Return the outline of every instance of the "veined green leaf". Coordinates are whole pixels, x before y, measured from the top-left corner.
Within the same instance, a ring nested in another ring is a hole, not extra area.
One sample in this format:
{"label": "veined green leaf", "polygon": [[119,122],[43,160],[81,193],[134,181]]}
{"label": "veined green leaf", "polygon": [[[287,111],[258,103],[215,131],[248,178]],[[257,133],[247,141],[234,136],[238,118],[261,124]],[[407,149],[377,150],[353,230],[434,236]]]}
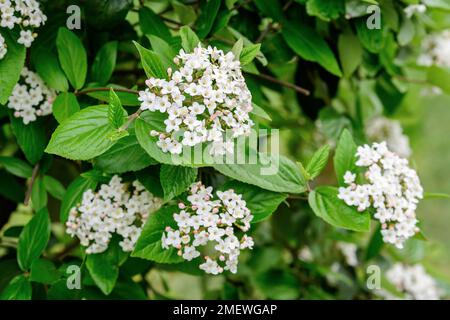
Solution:
{"label": "veined green leaf", "polygon": [[58,32],[56,43],[58,51],[58,55],[61,66],[69,81],[76,90],[81,89],[85,83],[87,72],[87,56],[86,51],[80,39],[71,31],[66,28],[61,27]]}
{"label": "veined green leaf", "polygon": [[29,269],[33,261],[39,257],[46,247],[50,237],[50,220],[48,211],[44,208],[36,213],[32,219],[25,226],[20,235],[17,251],[17,257],[20,268],[25,271]]}

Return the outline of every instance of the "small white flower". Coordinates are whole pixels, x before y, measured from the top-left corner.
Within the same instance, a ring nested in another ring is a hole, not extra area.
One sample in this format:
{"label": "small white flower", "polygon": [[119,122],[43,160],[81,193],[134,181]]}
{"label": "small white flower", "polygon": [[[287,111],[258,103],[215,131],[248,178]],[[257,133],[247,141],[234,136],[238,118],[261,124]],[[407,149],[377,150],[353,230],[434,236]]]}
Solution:
{"label": "small white flower", "polygon": [[422,4],[411,4],[404,9],[405,15],[406,13],[407,18],[411,18],[414,14],[419,13],[425,13],[427,9],[426,5]]}
{"label": "small white flower", "polygon": [[445,30],[440,33],[432,34],[426,37],[422,42],[422,54],[418,57],[417,64],[425,66],[437,65],[445,67],[450,67],[450,30]]}
{"label": "small white flower", "polygon": [[356,177],[356,174],[351,173],[353,172],[347,171],[344,176],[344,182],[347,184],[351,184],[355,181]]}
{"label": "small white flower", "polygon": [[32,32],[29,30],[25,30],[27,31],[22,30],[21,32],[20,30],[20,36],[18,40],[16,41],[20,44],[22,44],[26,47],[30,47],[32,42],[34,41],[34,38]]}
{"label": "small white flower", "polygon": [[[387,280],[393,284],[399,293],[405,294],[403,298],[410,300],[439,300],[442,294],[442,290],[438,286],[435,280],[427,273],[422,265],[418,264],[410,266],[401,263],[397,263],[387,270],[386,275]],[[403,297],[398,297],[382,289],[377,292],[377,293],[387,299],[398,299]]]}

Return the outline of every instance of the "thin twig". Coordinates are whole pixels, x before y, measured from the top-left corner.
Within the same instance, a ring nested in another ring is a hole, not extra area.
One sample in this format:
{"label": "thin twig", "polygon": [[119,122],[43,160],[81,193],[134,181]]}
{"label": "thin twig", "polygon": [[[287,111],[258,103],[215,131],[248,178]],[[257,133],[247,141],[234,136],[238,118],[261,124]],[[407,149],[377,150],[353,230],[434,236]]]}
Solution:
{"label": "thin twig", "polygon": [[142,109],[140,109],[136,111],[136,112],[129,116],[127,121],[123,126],[119,128],[119,131],[124,131],[128,129],[128,128],[135,119],[137,119],[142,112]]}
{"label": "thin twig", "polygon": [[395,78],[402,81],[417,84],[431,84],[425,80],[415,79],[413,79],[398,75],[395,75],[394,78]]}
{"label": "thin twig", "polygon": [[52,257],[54,261],[55,260],[61,260],[66,256],[79,245],[80,242],[77,239],[69,244],[60,252],[56,254]]}
{"label": "thin twig", "polygon": [[273,26],[273,22],[270,22],[262,32],[258,38],[257,37],[256,43],[261,43],[270,31],[271,30]]}
{"label": "thin twig", "polygon": [[37,163],[34,167],[33,169],[31,178],[28,184],[27,190],[25,195],[24,204],[26,206],[28,206],[29,201],[31,197],[32,189],[34,183],[37,177],[39,170],[39,163]]}
{"label": "thin twig", "polygon": [[295,91],[305,95],[308,96],[310,95],[310,91],[306,89],[291,83],[275,78],[265,74],[254,74],[252,73],[251,75],[280,85],[291,89],[296,90]]}
{"label": "thin twig", "polygon": [[[91,88],[76,92],[75,95],[78,96],[83,94],[87,94],[92,92],[103,91],[110,91],[111,89],[110,87],[101,87],[97,88]],[[130,89],[122,88],[113,88],[114,91],[117,92],[123,92],[130,93],[138,95],[139,93],[139,91]]]}

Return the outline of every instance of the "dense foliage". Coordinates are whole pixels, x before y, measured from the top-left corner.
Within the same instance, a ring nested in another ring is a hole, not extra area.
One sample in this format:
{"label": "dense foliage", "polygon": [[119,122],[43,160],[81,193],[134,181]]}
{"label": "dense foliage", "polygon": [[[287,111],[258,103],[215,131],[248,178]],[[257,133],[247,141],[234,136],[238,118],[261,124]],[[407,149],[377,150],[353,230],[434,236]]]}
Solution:
{"label": "dense foliage", "polygon": [[[426,239],[416,215],[418,202],[447,196],[422,190],[419,168],[414,166],[414,153],[400,124],[412,126],[420,120],[415,99],[422,94],[450,94],[450,33],[450,3],[445,0],[331,0],[122,0],[58,1],[29,1],[28,6],[16,0],[0,1],[0,197],[3,205],[0,217],[0,298],[5,299],[149,299],[194,298],[231,299],[375,299],[392,298],[437,299],[449,295],[445,279],[431,277],[413,254]],[[256,159],[254,163],[222,161],[228,154]],[[250,141],[253,132],[258,142],[237,151],[235,141]],[[199,160],[190,154],[197,149],[204,156]]]}

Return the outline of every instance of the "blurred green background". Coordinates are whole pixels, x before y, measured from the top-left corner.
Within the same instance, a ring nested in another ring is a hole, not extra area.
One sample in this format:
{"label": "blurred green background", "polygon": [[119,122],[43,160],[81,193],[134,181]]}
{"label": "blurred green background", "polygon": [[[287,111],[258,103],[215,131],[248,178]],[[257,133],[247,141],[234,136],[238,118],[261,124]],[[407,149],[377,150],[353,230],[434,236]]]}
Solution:
{"label": "blurred green background", "polygon": [[[436,192],[450,194],[450,96],[442,95],[421,96],[418,104],[420,108],[418,116],[420,125],[414,132],[412,136],[413,155],[412,160],[418,169],[424,189],[428,192]],[[423,225],[425,235],[429,240],[425,247],[432,249],[426,252],[426,260],[429,266],[436,269],[450,279],[450,199],[434,199],[422,201],[418,213]]]}

